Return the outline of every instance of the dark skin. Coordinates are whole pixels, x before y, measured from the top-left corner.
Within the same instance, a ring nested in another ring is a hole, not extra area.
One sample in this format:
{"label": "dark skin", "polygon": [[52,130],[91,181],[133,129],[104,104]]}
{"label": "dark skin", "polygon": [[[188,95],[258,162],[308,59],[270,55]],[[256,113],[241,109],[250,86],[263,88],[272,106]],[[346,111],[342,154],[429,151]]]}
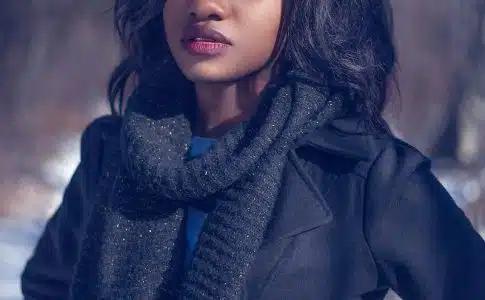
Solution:
{"label": "dark skin", "polygon": [[[178,66],[187,79],[193,82],[195,86],[198,108],[198,119],[194,133],[201,136],[212,137],[218,137],[222,135],[234,125],[251,117],[257,109],[259,101],[259,94],[267,84],[271,76],[273,64],[269,63],[276,41],[281,18],[282,0],[166,0],[163,15],[167,40],[172,54]],[[200,55],[192,53],[185,48],[181,42],[183,38],[183,30],[188,25],[193,25],[205,27],[216,30],[226,37],[231,43],[222,52],[215,55]]]}

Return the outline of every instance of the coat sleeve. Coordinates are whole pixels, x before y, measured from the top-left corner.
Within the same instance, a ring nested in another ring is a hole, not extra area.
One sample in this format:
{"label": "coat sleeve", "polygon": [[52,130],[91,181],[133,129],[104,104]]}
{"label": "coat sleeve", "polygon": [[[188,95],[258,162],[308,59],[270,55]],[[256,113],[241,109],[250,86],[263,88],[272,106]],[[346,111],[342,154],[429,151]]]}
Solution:
{"label": "coat sleeve", "polygon": [[81,143],[81,160],[64,192],[63,199],[59,207],[48,221],[31,257],[27,262],[21,275],[21,287],[23,295],[26,300],[35,299],[67,299],[74,267],[78,258],[84,223],[89,210],[88,188],[96,179],[98,173],[101,151],[100,141],[106,117],[95,120],[83,133]]}
{"label": "coat sleeve", "polygon": [[25,299],[67,299],[68,291],[75,262],[79,246],[79,232],[82,216],[81,200],[80,195],[81,180],[80,168],[78,167],[65,190],[63,200],[59,208],[48,221],[31,257],[28,261],[21,276],[21,288]]}
{"label": "coat sleeve", "polygon": [[459,299],[476,300],[485,299],[485,242],[472,226],[466,216],[431,172],[428,163],[421,163],[405,176],[394,176],[388,173],[391,178],[396,178],[397,186],[392,192],[382,195],[380,203],[372,203],[369,238],[371,248],[387,286],[393,289],[405,300],[455,300]]}

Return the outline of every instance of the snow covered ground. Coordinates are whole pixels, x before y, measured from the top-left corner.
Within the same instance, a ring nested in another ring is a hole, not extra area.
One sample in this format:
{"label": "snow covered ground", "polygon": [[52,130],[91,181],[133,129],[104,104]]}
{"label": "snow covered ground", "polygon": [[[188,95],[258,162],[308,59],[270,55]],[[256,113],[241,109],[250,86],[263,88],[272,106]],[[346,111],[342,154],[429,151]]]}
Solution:
{"label": "snow covered ground", "polygon": [[[29,193],[20,193],[19,195],[25,203],[32,203],[43,201],[48,203],[43,211],[29,213],[29,215],[39,215],[38,220],[33,220],[26,217],[0,217],[0,300],[14,300],[21,299],[19,280],[20,274],[27,260],[31,254],[34,246],[42,231],[47,217],[53,213],[61,201],[64,189],[73,173],[79,161],[79,135],[72,135],[60,139],[58,152],[53,155],[52,159],[46,161],[43,167],[45,189],[41,194],[37,185],[33,184],[32,180],[25,180],[25,182],[32,182],[29,187],[24,187]],[[30,208],[21,206],[18,210],[27,210]]]}
{"label": "snow covered ground", "polygon": [[44,225],[44,221],[34,221],[26,219],[18,219],[0,218],[0,300],[12,300],[21,299],[20,292],[19,277],[22,269],[32,250],[33,246],[41,232]]}

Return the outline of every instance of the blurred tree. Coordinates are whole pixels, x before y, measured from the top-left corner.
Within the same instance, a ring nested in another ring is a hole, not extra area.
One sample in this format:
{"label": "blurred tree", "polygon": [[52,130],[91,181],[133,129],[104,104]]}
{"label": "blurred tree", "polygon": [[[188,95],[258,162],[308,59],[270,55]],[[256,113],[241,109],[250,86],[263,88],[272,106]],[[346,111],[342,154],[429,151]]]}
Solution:
{"label": "blurred tree", "polygon": [[[485,73],[485,62],[484,33],[485,1],[481,0],[479,1],[469,1],[465,3],[460,3],[461,10],[466,18],[467,13],[462,11],[464,6],[468,11],[469,23],[467,27],[462,29],[468,33],[469,41],[464,48],[465,52],[460,63],[460,72],[455,73],[456,83],[455,101],[450,104],[450,116],[444,131],[438,140],[433,150],[434,154],[438,156],[447,156],[452,158],[461,163],[466,163],[462,147],[464,132],[465,128],[461,118],[473,119],[474,112],[471,111],[470,103],[473,97],[477,97],[481,98],[485,97],[485,91],[482,87]],[[481,155],[483,159],[485,156]],[[455,34],[461,34],[460,32]]]}
{"label": "blurred tree", "polygon": [[118,47],[112,31],[111,0],[76,1],[72,0],[2,0],[0,4],[0,73],[3,77],[0,81],[0,170],[0,215],[2,203],[14,201],[21,201],[25,199],[11,199],[12,190],[18,186],[18,181],[24,176],[34,177],[41,181],[39,173],[41,163],[54,152],[57,138],[62,134],[78,133],[92,117],[92,106],[104,98],[106,81],[109,73],[118,59]]}
{"label": "blurred tree", "polygon": [[483,17],[484,0],[410,0],[406,1],[392,0],[395,16],[395,37],[398,50],[399,67],[397,75],[402,99],[394,92],[393,101],[389,108],[388,117],[404,138],[427,154],[442,156],[455,156],[457,142],[456,135],[456,111],[463,98],[463,93],[475,62],[476,53],[481,51],[481,21]]}

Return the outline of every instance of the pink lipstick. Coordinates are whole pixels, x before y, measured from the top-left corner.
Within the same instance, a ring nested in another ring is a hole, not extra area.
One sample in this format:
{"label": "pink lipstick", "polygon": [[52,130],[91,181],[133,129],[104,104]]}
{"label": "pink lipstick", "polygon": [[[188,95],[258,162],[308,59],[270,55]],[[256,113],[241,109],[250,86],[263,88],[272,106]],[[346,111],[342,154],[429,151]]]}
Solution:
{"label": "pink lipstick", "polygon": [[225,49],[229,47],[229,45],[227,44],[212,41],[200,40],[191,40],[184,43],[185,48],[191,53],[195,54],[210,55],[216,55],[222,53]]}
{"label": "pink lipstick", "polygon": [[195,25],[192,25],[185,28],[183,34],[181,41],[184,48],[190,53],[197,55],[216,55],[220,54],[232,45],[231,41],[218,31],[214,29],[207,27]]}

